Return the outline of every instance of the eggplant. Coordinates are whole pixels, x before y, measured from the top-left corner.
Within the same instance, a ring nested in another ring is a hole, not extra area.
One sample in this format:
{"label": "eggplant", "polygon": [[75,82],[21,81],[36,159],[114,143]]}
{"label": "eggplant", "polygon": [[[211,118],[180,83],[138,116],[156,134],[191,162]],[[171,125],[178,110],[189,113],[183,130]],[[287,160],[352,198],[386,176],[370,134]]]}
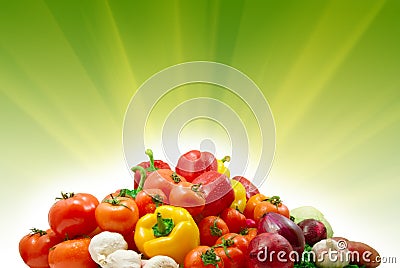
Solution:
{"label": "eggplant", "polygon": [[300,257],[304,250],[305,244],[305,238],[303,232],[299,226],[291,220],[277,213],[269,212],[264,215],[259,222],[258,227],[258,233],[277,233],[287,239],[291,245],[294,251],[296,251],[300,259]]}

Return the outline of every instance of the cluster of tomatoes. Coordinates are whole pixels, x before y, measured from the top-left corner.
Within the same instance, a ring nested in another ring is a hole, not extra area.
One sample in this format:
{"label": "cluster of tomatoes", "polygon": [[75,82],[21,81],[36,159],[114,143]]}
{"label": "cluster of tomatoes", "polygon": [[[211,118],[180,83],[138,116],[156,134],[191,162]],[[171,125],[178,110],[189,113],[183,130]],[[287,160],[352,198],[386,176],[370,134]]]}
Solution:
{"label": "cluster of tomatoes", "polygon": [[[230,160],[228,156],[218,161],[212,153],[193,150],[181,156],[174,171],[167,163],[160,160],[154,160],[151,150],[147,150],[150,161],[143,162],[132,168],[134,175],[134,189],[120,189],[100,200],[88,193],[63,193],[51,207],[48,214],[49,229],[45,231],[34,229],[21,239],[19,246],[20,255],[25,263],[31,268],[42,268],[46,267],[57,268],[71,267],[78,268],[98,267],[89,254],[88,247],[92,237],[104,231],[116,232],[122,234],[130,249],[143,253],[145,257],[151,258],[147,252],[140,252],[137,245],[138,239],[135,235],[135,231],[142,227],[141,219],[146,215],[154,213],[161,206],[170,206],[183,208],[189,212],[199,236],[195,246],[187,249],[181,249],[184,253],[183,259],[178,262],[185,267],[245,267],[244,263],[248,245],[257,234],[256,224],[266,212],[275,212],[289,218],[289,210],[281,201],[278,196],[268,197],[263,195],[251,181],[240,176],[230,179],[229,169],[223,163]],[[197,237],[188,237],[189,240]]]}

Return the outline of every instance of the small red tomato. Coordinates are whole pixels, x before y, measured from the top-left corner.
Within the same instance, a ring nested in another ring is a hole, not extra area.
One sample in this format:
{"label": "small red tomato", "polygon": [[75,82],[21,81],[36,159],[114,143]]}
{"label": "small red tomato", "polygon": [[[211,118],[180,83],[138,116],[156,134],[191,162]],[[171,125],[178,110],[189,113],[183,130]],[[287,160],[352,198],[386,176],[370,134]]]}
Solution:
{"label": "small red tomato", "polygon": [[243,229],[240,233],[241,235],[247,239],[249,243],[250,243],[252,239],[256,236],[257,236],[258,233],[257,228],[245,228],[247,229]]}
{"label": "small red tomato", "polygon": [[19,249],[20,255],[23,260],[29,267],[34,268],[48,268],[49,266],[48,261],[49,249],[64,240],[59,237],[50,229],[44,231],[34,228],[33,227],[30,234],[25,235],[19,242]]}
{"label": "small red tomato", "polygon": [[264,200],[255,206],[254,211],[254,219],[257,223],[267,212],[272,212],[280,214],[286,217],[286,218],[290,218],[290,214],[289,210],[287,206],[283,204],[279,196],[274,196],[265,200]]}
{"label": "small red tomato", "polygon": [[226,268],[241,268],[245,267],[245,256],[243,252],[237,248],[233,247],[226,247],[228,248],[220,247],[216,247],[215,249],[215,253],[223,260],[224,266]]}
{"label": "small red tomato", "polygon": [[116,232],[123,234],[127,234],[133,232],[139,217],[139,211],[135,201],[133,199],[125,197],[116,197],[114,198],[105,200],[97,207],[95,212],[95,216],[97,223],[101,230],[105,231]]}
{"label": "small red tomato", "polygon": [[139,210],[139,217],[141,217],[149,213],[154,213],[154,212],[157,207],[162,205],[167,202],[167,198],[163,191],[159,189],[147,189],[139,192],[136,197],[135,200]]}
{"label": "small red tomato", "polygon": [[228,233],[222,236],[216,241],[215,246],[230,247],[235,247],[242,251],[244,253],[246,253],[249,245],[249,243],[248,239],[244,236],[240,234],[234,233]]}
{"label": "small red tomato", "polygon": [[208,216],[201,220],[199,224],[198,225],[200,233],[200,239],[201,245],[212,246],[214,245],[218,238],[227,233],[229,233],[229,229],[227,225],[220,217],[214,216]]}
{"label": "small red tomato", "polygon": [[238,233],[247,226],[246,222],[246,218],[241,212],[236,209],[232,208],[227,208],[222,211],[222,212],[220,216],[225,222],[228,226],[230,232],[234,233]]}
{"label": "small red tomato", "polygon": [[90,242],[90,238],[80,238],[82,239],[67,240],[58,244],[49,251],[49,255],[48,259],[50,267],[51,268],[97,268],[98,266],[92,259],[88,250]]}
{"label": "small red tomato", "polygon": [[203,211],[205,204],[205,199],[204,194],[201,188],[201,185],[197,184],[193,184],[189,182],[181,182],[171,190],[169,198],[169,204],[185,208],[193,217],[199,214]]}
{"label": "small red tomato", "polygon": [[217,267],[220,268],[224,268],[224,264],[220,256],[219,256],[215,253],[214,249],[208,246],[197,246],[197,247],[193,249],[189,252],[186,255],[184,261],[184,267],[197,268],[213,268]]}
{"label": "small red tomato", "polygon": [[62,198],[58,198],[59,200],[49,209],[48,219],[50,227],[57,235],[63,238],[72,238],[83,235],[87,235],[94,231],[97,227],[95,216],[95,210],[99,203],[96,197],[90,194],[84,193],[80,193],[76,194],[72,193],[67,194],[62,192]]}

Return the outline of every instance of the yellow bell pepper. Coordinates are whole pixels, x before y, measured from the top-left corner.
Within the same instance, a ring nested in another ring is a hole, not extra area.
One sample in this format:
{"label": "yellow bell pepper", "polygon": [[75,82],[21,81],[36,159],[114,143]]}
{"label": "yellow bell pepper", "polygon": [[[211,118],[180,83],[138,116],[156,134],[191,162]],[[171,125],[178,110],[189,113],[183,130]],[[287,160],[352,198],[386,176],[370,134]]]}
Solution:
{"label": "yellow bell pepper", "polygon": [[200,244],[200,239],[199,230],[195,222],[189,212],[184,208],[167,205],[157,207],[153,214],[147,214],[139,219],[137,223],[134,236],[134,240],[139,251],[149,258],[158,255],[162,255],[171,257],[177,262],[183,264],[185,256],[188,252]]}
{"label": "yellow bell pepper", "polygon": [[242,214],[246,206],[246,190],[242,183],[239,183],[241,182],[235,180],[231,180],[231,184],[233,188],[235,196],[235,199],[232,203],[230,207],[233,208],[238,209]]}
{"label": "yellow bell pepper", "polygon": [[230,170],[226,167],[224,163],[230,161],[230,156],[225,156],[223,159],[219,160],[217,160],[218,169],[217,170],[220,174],[224,174],[225,175],[229,178],[230,178]]}

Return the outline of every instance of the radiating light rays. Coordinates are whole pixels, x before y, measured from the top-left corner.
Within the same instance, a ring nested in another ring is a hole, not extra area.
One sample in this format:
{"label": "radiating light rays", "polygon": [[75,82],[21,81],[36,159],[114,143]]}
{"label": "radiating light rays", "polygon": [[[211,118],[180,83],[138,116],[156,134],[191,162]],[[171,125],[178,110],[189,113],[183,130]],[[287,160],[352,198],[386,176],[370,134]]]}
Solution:
{"label": "radiating light rays", "polygon": [[[2,90],[14,103],[38,124],[55,140],[64,146],[65,150],[70,152],[83,162],[90,163],[89,151],[92,155],[105,154],[107,149],[103,145],[104,138],[108,135],[116,135],[123,125],[117,125],[112,115],[111,108],[105,102],[98,89],[94,86],[79,57],[71,47],[71,43],[65,35],[46,6],[40,5],[35,7],[34,15],[30,15],[34,21],[36,16],[41,16],[41,21],[27,25],[25,29],[18,32],[18,36],[11,32],[7,33],[2,40],[3,51],[8,51],[9,56],[6,62],[1,62],[5,69],[4,74],[11,72],[7,79],[7,84],[2,84]],[[28,36],[30,32],[36,32],[45,25],[48,43],[44,43],[38,38],[32,38],[29,44],[18,43],[17,47],[12,46],[15,40]],[[89,118],[96,114],[101,114],[100,121],[95,122]],[[112,91],[121,84],[108,87],[112,90],[109,95],[114,95],[118,96],[117,91]],[[12,70],[7,70],[10,64],[16,67]],[[102,125],[108,125],[106,134]],[[132,81],[133,76],[128,74],[128,80]],[[21,14],[25,11],[19,10]],[[115,83],[111,79],[110,83]]]}
{"label": "radiating light rays", "polygon": [[[383,6],[386,1],[379,1],[365,14],[361,14],[360,19],[356,25],[349,26],[346,33],[338,33],[341,40],[337,40],[329,35],[327,29],[331,29],[330,24],[334,21],[337,15],[338,9],[342,7],[338,2],[331,2],[332,4],[326,8],[325,12],[316,26],[314,31],[311,35],[308,42],[289,72],[283,84],[279,89],[277,96],[272,101],[272,105],[277,108],[277,112],[282,118],[284,123],[280,127],[280,139],[285,140],[291,132],[295,125],[301,123],[301,118],[307,114],[320,93],[335,74],[339,67],[346,59],[352,50],[373,21]],[[337,47],[331,47],[335,50],[327,52],[322,47],[327,40],[336,41]],[[295,111],[281,110],[280,107],[285,107],[284,103],[290,101],[294,102],[296,107]],[[302,93],[292,100],[293,93],[296,93],[296,88]]]}

